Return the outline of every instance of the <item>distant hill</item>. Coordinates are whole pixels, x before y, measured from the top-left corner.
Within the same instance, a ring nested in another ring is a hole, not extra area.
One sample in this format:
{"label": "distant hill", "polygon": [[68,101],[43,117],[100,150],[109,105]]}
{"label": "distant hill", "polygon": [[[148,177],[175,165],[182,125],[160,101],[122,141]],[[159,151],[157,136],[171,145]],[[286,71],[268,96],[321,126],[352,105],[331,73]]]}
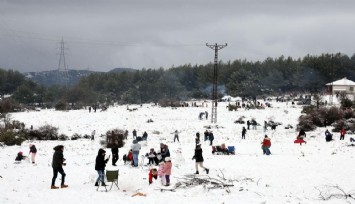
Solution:
{"label": "distant hill", "polygon": [[115,68],[111,70],[110,69],[109,73],[120,73],[126,71],[127,72],[131,72],[138,71],[136,69],[128,68]]}
{"label": "distant hill", "polygon": [[81,77],[87,76],[91,74],[92,73],[96,73],[95,71],[83,70],[68,70],[66,73],[65,71],[51,70],[52,71],[31,72],[24,73],[25,77],[30,79],[37,83],[45,86],[58,85],[62,85],[73,86],[77,84],[80,80]]}

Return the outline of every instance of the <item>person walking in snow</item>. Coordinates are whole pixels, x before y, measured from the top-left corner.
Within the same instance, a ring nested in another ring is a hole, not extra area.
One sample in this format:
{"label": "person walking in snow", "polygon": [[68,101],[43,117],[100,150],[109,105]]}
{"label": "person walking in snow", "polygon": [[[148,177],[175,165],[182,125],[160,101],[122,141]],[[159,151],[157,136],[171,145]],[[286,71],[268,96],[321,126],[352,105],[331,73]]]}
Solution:
{"label": "person walking in snow", "polygon": [[262,143],[261,142],[262,146],[263,154],[269,155],[271,154],[270,150],[269,150],[271,146],[271,141],[270,139],[266,134]]}
{"label": "person walking in snow", "polygon": [[133,140],[133,143],[131,147],[132,151],[133,157],[134,166],[137,167],[138,165],[138,160],[139,152],[141,148],[141,145],[136,141],[138,140]]}
{"label": "person walking in snow", "polygon": [[63,162],[67,161],[66,160],[63,155],[64,147],[63,145],[59,145],[55,147],[54,146],[55,153],[54,151],[52,163],[53,172],[53,176],[52,180],[51,189],[56,189],[60,188],[55,186],[56,177],[57,179],[58,172],[62,175],[61,184],[61,188],[66,188],[69,186],[65,184],[65,177],[66,175],[63,169],[63,165],[64,166],[67,164]]}
{"label": "person walking in snow", "polygon": [[91,134],[91,140],[94,140],[95,138],[96,130],[93,130]]}
{"label": "person walking in snow", "polygon": [[204,158],[203,159],[201,144],[197,144],[196,146],[194,155],[192,159],[195,160],[196,164],[195,162],[196,174],[199,174],[198,166],[199,166],[205,170],[207,174],[209,173],[209,169],[203,166]]}
{"label": "person walking in snow", "polygon": [[36,146],[33,144],[31,144],[29,145],[30,149],[29,154],[31,154],[31,158],[32,164],[35,164],[35,159],[37,151]]}
{"label": "person walking in snow", "polygon": [[169,186],[170,184],[170,178],[172,166],[171,158],[170,157],[166,157],[165,159],[164,170],[163,170],[165,175],[166,183],[166,185],[164,186]]}
{"label": "person walking in snow", "polygon": [[200,133],[198,132],[197,131],[195,139],[195,143],[196,145],[200,143]]}
{"label": "person walking in snow", "polygon": [[346,132],[343,126],[342,129],[340,131],[340,140],[344,140],[344,139]]}
{"label": "person walking in snow", "polygon": [[245,136],[247,131],[245,127],[243,127],[242,134],[242,139],[245,139]]}
{"label": "person walking in snow", "polygon": [[251,124],[249,120],[247,122],[247,129],[250,130],[250,126]]}
{"label": "person walking in snow", "polygon": [[104,186],[106,186],[105,182],[104,184],[105,169],[106,163],[109,161],[110,157],[110,155],[108,159],[105,159],[106,151],[104,149],[100,148],[98,152],[98,154],[96,158],[95,165],[95,169],[98,173],[98,177],[95,183],[95,186],[99,186],[99,182],[101,181],[101,185]]}

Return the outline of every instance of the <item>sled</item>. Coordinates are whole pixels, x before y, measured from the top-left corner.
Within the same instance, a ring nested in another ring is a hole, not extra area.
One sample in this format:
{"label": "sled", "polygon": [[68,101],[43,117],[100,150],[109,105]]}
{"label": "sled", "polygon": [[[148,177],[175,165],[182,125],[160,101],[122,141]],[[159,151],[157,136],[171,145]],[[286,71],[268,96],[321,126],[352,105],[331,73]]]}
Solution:
{"label": "sled", "polygon": [[306,141],[300,139],[296,139],[294,142],[295,144],[299,144],[306,143]]}

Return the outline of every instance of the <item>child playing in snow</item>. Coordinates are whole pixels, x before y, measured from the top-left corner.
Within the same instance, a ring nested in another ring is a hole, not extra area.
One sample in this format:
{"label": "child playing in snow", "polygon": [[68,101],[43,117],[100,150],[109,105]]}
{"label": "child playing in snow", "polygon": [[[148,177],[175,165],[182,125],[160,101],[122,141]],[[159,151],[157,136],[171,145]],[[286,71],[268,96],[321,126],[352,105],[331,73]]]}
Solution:
{"label": "child playing in snow", "polygon": [[158,172],[158,176],[161,180],[161,184],[164,185],[165,185],[166,181],[165,181],[164,166],[164,162],[160,162],[159,165]]}
{"label": "child playing in snow", "polygon": [[150,170],[149,173],[149,185],[152,184],[153,180],[154,179],[152,178],[157,179],[158,172],[156,168],[154,168]]}
{"label": "child playing in snow", "polygon": [[166,181],[166,185],[164,186],[169,186],[170,184],[170,178],[172,165],[170,157],[166,157],[165,160],[164,168],[163,173],[164,171]]}
{"label": "child playing in snow", "polygon": [[18,153],[15,159],[16,163],[19,163],[27,157],[25,156],[23,156],[23,152],[21,151],[19,152]]}

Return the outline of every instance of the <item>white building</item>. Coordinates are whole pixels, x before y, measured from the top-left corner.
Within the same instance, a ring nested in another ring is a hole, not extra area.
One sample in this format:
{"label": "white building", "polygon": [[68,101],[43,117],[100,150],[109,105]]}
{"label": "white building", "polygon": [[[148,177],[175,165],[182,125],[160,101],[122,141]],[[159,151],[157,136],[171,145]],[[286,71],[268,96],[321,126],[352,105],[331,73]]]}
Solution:
{"label": "white building", "polygon": [[345,78],[329,83],[326,84],[326,86],[328,86],[329,93],[331,93],[334,95],[336,95],[342,92],[344,92],[348,94],[355,94],[355,90],[354,92],[355,86],[355,82],[348,80],[345,76]]}

